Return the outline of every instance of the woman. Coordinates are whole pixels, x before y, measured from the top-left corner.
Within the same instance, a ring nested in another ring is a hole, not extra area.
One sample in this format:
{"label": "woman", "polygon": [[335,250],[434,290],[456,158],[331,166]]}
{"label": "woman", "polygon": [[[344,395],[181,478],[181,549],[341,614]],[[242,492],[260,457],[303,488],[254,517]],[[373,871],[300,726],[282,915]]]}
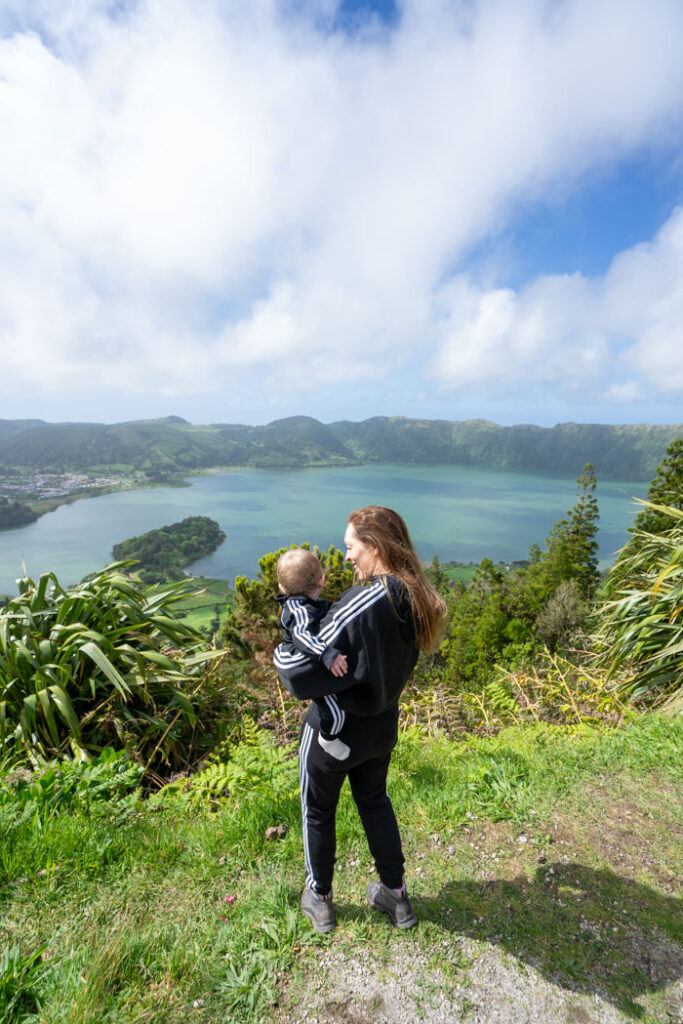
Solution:
{"label": "woman", "polygon": [[329,932],[337,925],[331,893],[335,856],[335,815],[341,787],[347,775],[380,880],[367,885],[367,898],[372,907],[389,915],[394,924],[405,929],[417,923],[403,879],[404,860],[398,824],[385,786],[391,753],[398,739],[398,701],[416,663],[419,649],[433,649],[438,643],[446,611],[444,602],[428,582],[412,544],[404,520],[392,509],[372,505],[351,513],[344,538],[347,557],[359,582],[337,601],[321,624],[318,638],[348,657],[348,674],[338,680],[304,655],[276,651],[275,663],[286,686],[301,700],[334,694],[346,717],[343,736],[351,752],[346,761],[335,760],[317,743],[320,721],[316,704],[310,706],[303,724],[300,745],[300,775],[306,884],[300,906],[318,932]]}

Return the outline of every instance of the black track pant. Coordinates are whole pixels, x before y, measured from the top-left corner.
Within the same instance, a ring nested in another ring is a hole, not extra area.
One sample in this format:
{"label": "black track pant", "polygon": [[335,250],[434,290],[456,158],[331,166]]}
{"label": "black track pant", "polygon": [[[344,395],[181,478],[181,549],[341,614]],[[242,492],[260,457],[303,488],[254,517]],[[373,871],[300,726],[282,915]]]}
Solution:
{"label": "black track pant", "polygon": [[378,716],[363,718],[348,715],[344,731],[344,740],[351,748],[350,756],[342,762],[332,757],[318,744],[320,717],[317,706],[311,705],[302,727],[299,755],[304,850],[307,884],[317,892],[326,893],[331,889],[336,848],[335,813],[342,785],[347,775],[380,879],[389,887],[398,888],[402,884],[404,861],[399,831],[394,811],[386,790],[386,781],[391,752],[397,741],[398,708],[392,708]]}

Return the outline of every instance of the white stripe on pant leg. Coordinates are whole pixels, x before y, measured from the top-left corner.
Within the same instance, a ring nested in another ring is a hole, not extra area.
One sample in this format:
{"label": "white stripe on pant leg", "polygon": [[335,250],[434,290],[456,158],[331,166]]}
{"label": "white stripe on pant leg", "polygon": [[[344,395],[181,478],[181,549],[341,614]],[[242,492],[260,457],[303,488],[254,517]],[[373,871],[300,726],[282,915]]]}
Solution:
{"label": "white stripe on pant leg", "polygon": [[314,730],[306,723],[305,728],[305,735],[301,745],[300,754],[300,777],[304,858],[306,873],[306,884],[314,890],[315,882],[310,859],[308,829],[308,810],[307,806],[308,784],[307,757],[310,749]]}
{"label": "white stripe on pant leg", "polygon": [[306,873],[306,884],[310,886],[311,873],[308,852],[307,815],[306,794],[307,778],[305,766],[311,739],[310,728],[307,724],[304,728],[304,733],[300,749],[300,790],[302,817],[302,828],[304,855],[304,862]]}
{"label": "white stripe on pant leg", "polygon": [[306,873],[306,884],[309,885],[310,871],[308,852],[307,819],[307,809],[305,797],[305,792],[307,781],[305,766],[306,759],[310,745],[310,727],[305,725],[299,753],[300,761],[299,767],[301,810],[302,816],[302,830],[304,854],[304,862]]}
{"label": "white stripe on pant leg", "polygon": [[337,697],[333,695],[332,698],[336,706],[339,718],[338,731],[340,733],[346,721],[346,713],[340,706]]}
{"label": "white stripe on pant leg", "polygon": [[328,699],[333,703],[336,711],[337,719],[336,734],[340,733],[345,723],[346,716],[346,712],[341,708],[335,695],[330,695]]}

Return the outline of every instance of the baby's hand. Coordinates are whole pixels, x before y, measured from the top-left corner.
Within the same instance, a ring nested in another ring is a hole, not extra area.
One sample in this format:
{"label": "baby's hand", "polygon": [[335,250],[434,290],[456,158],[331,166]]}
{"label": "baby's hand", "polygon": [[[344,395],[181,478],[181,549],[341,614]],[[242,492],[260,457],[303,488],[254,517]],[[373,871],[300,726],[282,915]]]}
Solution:
{"label": "baby's hand", "polygon": [[338,654],[335,658],[330,667],[330,672],[336,677],[342,677],[348,672],[348,665],[346,656],[342,654]]}

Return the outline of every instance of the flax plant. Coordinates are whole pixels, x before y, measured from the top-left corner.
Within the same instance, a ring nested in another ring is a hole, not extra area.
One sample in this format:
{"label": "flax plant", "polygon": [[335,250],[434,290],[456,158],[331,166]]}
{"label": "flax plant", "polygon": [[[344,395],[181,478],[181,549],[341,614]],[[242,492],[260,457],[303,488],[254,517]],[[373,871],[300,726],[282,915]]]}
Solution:
{"label": "flax plant", "polygon": [[683,511],[674,507],[643,502],[648,509],[664,517],[669,526],[660,533],[636,531],[633,539],[621,551],[606,583],[606,598],[601,609],[596,639],[601,651],[601,659],[611,675],[619,671],[627,675],[625,686],[633,697],[656,702],[666,702],[671,709],[680,711],[683,706]]}
{"label": "flax plant", "polygon": [[0,611],[0,755],[21,752],[31,758],[69,756],[87,757],[108,745],[126,749],[147,768],[179,763],[197,721],[193,699],[202,685],[206,661],[220,654],[209,647],[202,635],[173,615],[173,605],[188,593],[188,583],[148,587],[123,574],[129,562],[117,562],[66,589],[52,572],[45,574],[36,582],[28,577],[19,581],[19,594]]}

